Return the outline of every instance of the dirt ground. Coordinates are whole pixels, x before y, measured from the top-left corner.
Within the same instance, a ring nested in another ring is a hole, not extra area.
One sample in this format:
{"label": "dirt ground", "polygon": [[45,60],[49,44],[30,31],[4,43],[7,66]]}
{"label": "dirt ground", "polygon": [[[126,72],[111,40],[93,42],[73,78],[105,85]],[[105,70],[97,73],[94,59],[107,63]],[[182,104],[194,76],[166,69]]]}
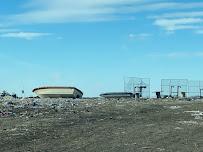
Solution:
{"label": "dirt ground", "polygon": [[112,152],[157,152],[161,151],[166,152],[203,152],[203,101],[174,101],[154,100],[146,101],[122,100],[106,100],[105,102],[89,101],[85,100],[68,108],[43,107],[45,108],[17,108],[11,109],[15,116],[0,117],[0,151],[3,152],[59,152]]}

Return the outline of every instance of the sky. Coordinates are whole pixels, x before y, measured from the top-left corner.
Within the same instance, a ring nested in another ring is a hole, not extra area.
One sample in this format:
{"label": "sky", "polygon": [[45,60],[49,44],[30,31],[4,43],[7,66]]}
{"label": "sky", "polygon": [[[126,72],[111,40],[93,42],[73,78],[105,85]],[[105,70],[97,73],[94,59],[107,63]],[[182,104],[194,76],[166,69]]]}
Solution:
{"label": "sky", "polygon": [[34,95],[32,89],[42,86],[74,86],[80,89],[84,92],[84,96],[89,97],[99,96],[100,93],[107,92],[123,91],[124,87],[124,77],[142,77],[151,79],[151,91],[160,90],[161,79],[180,79],[203,80],[203,71],[200,69],[203,64],[203,1],[199,0],[76,0],[7,0],[0,3],[0,90],[6,90],[21,95],[21,90],[25,90],[25,94],[28,96]]}

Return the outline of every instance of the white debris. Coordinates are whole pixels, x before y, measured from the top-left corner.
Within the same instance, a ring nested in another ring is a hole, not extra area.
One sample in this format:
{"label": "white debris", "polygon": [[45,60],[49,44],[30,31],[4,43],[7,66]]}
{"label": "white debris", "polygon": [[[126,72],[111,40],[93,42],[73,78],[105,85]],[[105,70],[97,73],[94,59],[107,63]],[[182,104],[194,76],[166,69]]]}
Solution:
{"label": "white debris", "polygon": [[203,113],[203,112],[199,111],[185,111],[185,113]]}
{"label": "white debris", "polygon": [[202,120],[203,118],[203,112],[201,111],[185,111],[185,113],[191,113],[191,117],[192,116],[197,120]]}
{"label": "white debris", "polygon": [[180,106],[171,106],[168,108],[173,110],[183,108]]}
{"label": "white debris", "polygon": [[155,124],[147,124],[146,126],[148,127],[155,126]]}
{"label": "white debris", "polygon": [[165,149],[163,148],[157,148],[158,151],[165,151]]}
{"label": "white debris", "polygon": [[192,125],[196,125],[200,124],[196,121],[179,121],[180,124],[185,124]]}
{"label": "white debris", "polygon": [[173,129],[177,130],[182,130],[184,128],[177,127]]}

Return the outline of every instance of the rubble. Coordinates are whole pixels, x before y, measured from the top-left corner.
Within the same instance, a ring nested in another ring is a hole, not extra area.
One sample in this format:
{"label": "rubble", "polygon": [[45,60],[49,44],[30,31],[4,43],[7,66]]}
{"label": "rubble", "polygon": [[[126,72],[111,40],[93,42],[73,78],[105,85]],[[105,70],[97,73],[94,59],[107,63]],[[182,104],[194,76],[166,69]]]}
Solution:
{"label": "rubble", "polygon": [[[33,98],[18,99],[13,98],[9,98],[7,99],[3,98],[1,99],[0,100],[0,110],[1,112],[0,117],[7,116],[16,116],[15,111],[19,111],[23,110],[24,111],[27,109],[38,111],[41,109],[53,110],[57,112],[59,112],[63,110],[67,110],[73,113],[75,108],[84,110],[83,111],[83,112],[88,113],[92,112],[95,108],[95,107],[116,105],[115,106],[120,109],[121,109],[125,108],[125,104],[132,104],[135,106],[139,106],[139,104],[147,104],[149,103],[155,106],[157,101],[153,99],[145,100],[141,100],[127,99],[121,98],[120,100],[112,98],[111,99],[101,98],[94,98],[74,99],[69,99],[59,98],[53,99],[45,98],[47,99]],[[172,105],[168,106],[163,107],[169,109],[173,110],[182,109],[182,106],[178,105]],[[196,119],[200,119],[200,117],[202,118],[203,113],[199,111],[198,110],[199,113],[191,111],[192,115],[196,117]],[[21,114],[22,113],[19,114],[21,117],[29,115],[27,113]],[[171,103],[170,99],[165,99],[162,101],[166,102]],[[174,100],[174,102],[179,103],[181,103],[185,101]],[[148,111],[151,109],[145,109]],[[34,115],[38,115],[40,114],[36,114]],[[131,115],[133,114],[128,114]]]}

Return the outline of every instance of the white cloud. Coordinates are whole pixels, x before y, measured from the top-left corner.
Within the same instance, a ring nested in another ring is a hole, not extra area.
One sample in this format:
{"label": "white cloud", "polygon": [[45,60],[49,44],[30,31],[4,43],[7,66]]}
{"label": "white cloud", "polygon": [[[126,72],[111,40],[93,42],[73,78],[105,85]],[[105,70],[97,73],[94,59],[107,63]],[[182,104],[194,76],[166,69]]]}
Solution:
{"label": "white cloud", "polygon": [[[12,25],[19,24],[29,24],[52,23],[81,22],[87,22],[121,20],[125,20],[136,19],[136,15],[139,13],[157,13],[160,15],[151,17],[155,25],[165,30],[169,33],[173,33],[178,30],[195,30],[198,35],[203,33],[199,30],[203,28],[203,11],[197,11],[203,9],[203,2],[178,2],[175,0],[167,1],[169,0],[103,0],[79,0],[75,1],[71,0],[28,0],[28,3],[25,3],[21,9],[21,13],[7,15],[4,19]],[[128,38],[132,38],[143,39],[150,36],[148,35],[130,34]],[[15,33],[15,35],[26,35],[17,31],[2,31],[3,32],[8,32],[2,36],[6,37],[8,33],[8,35]],[[31,37],[40,37],[36,34],[41,34],[39,33],[34,34],[30,33]],[[165,12],[171,12],[169,13],[163,13]]]}
{"label": "white cloud", "polygon": [[154,23],[156,25],[162,28],[163,28],[168,31],[182,30],[185,29],[198,29],[200,28],[202,23],[203,23],[203,19],[199,18],[177,18],[175,19],[156,19]]}
{"label": "white cloud", "polygon": [[189,11],[185,12],[180,12],[166,13],[161,15],[149,17],[153,19],[158,19],[163,18],[161,19],[166,18],[192,18],[199,17],[203,17],[203,11]]}
{"label": "white cloud", "polygon": [[149,34],[150,33],[143,33],[135,34],[131,33],[131,35],[130,33],[128,37],[131,39],[138,39],[143,40],[153,35]]}
{"label": "white cloud", "polygon": [[148,11],[152,11],[163,10],[161,11],[170,10],[190,9],[193,8],[203,8],[203,2],[189,2],[185,3],[179,2],[168,2],[165,0],[152,0],[154,1],[148,0],[75,0],[77,1],[69,0],[30,0],[29,3],[24,5],[25,10],[30,10],[23,13],[15,14],[8,16],[10,22],[19,23],[54,23],[69,22],[86,21],[84,22],[91,21],[101,21],[112,20],[123,19],[121,15],[128,14],[129,19],[131,13],[144,12]]}
{"label": "white cloud", "polygon": [[164,0],[162,1],[155,1],[151,2],[153,1],[147,3],[143,3],[143,5],[132,6],[125,8],[125,12],[145,12],[150,11],[150,12],[154,11],[158,11],[162,10],[160,11],[175,10],[181,10],[194,9],[203,8],[203,2],[187,2],[189,3],[176,2],[170,1],[172,2],[164,2]]}
{"label": "white cloud", "polygon": [[29,40],[33,40],[32,39],[44,36],[47,36],[51,34],[49,33],[41,33],[27,32],[12,32],[10,33],[4,33],[0,35],[0,37],[9,38],[17,38]]}
{"label": "white cloud", "polygon": [[196,34],[200,33],[199,34],[201,33],[200,30],[203,29],[203,12],[201,11],[197,11],[191,10],[189,11],[177,12],[165,13],[161,15],[157,15],[148,17],[148,18],[153,19],[154,19],[154,25],[156,25],[162,28],[168,32],[170,32],[174,33],[174,31],[181,30],[194,30]]}
{"label": "white cloud", "polygon": [[114,15],[117,11],[116,7],[120,8],[122,4],[127,4],[128,5],[140,2],[144,0],[84,0],[79,0],[75,1],[67,0],[34,0],[26,6],[32,10],[21,14],[13,15],[9,18],[13,21],[15,21],[23,23],[58,23],[63,22],[84,21],[96,21],[113,20],[118,18]]}

